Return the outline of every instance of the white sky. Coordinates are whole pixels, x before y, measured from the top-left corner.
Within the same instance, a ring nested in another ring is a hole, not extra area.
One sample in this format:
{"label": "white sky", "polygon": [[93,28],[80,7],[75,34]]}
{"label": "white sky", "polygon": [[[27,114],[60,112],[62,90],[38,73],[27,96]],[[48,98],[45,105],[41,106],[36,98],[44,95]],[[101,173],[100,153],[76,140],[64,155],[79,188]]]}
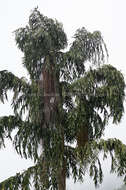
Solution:
{"label": "white sky", "polygon": [[[101,31],[108,48],[110,57],[109,58],[109,63],[115,66],[125,74],[126,72],[126,52],[126,22],[125,24],[126,16],[126,0],[61,0],[63,1],[57,0],[11,0],[5,0],[0,2],[0,53],[0,70],[6,69],[12,72],[20,77],[22,76],[26,76],[26,71],[22,67],[21,62],[22,54],[17,48],[15,44],[14,38],[13,31],[20,27],[24,27],[27,23],[30,12],[34,7],[38,6],[40,10],[44,15],[58,20],[63,23],[65,32],[67,33],[69,39],[73,36],[75,31],[79,28],[84,26],[90,31],[99,30]],[[8,141],[7,146],[8,148],[0,151],[0,181],[31,165],[31,162],[22,160],[16,154],[11,147],[10,143]],[[120,138],[126,144],[126,128],[125,130],[126,117],[124,116],[122,123],[118,126],[108,126],[105,134],[105,138],[109,137],[113,137]],[[115,179],[119,183],[118,179],[112,176],[108,176],[110,177],[105,177],[103,185],[98,189],[100,190],[109,188],[110,180],[114,182],[112,187],[115,188],[116,186]],[[85,186],[85,189],[90,190],[88,186],[92,182],[86,180],[84,186],[83,184],[73,187],[71,182],[68,183],[69,190],[76,189],[82,190]],[[9,102],[5,105],[0,104],[0,115],[8,115],[12,113],[12,111],[9,107]],[[108,162],[103,166],[108,168]],[[95,187],[91,184],[91,190]]]}

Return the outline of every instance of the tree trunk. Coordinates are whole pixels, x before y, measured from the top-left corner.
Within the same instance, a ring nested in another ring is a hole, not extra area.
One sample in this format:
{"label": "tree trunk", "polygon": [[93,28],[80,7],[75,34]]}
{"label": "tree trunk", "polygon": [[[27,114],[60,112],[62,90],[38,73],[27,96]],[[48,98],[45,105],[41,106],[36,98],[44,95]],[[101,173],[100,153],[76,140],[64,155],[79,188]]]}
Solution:
{"label": "tree trunk", "polygon": [[50,61],[48,57],[47,58],[45,66],[42,71],[42,84],[44,99],[44,113],[45,123],[48,127],[49,124],[52,124],[52,118],[54,114],[55,113],[59,103],[59,97],[58,86],[58,82],[59,82],[56,75],[57,75],[55,68],[55,65],[52,61],[50,64]]}
{"label": "tree trunk", "polygon": [[58,190],[66,190],[66,164],[64,159],[63,166],[63,167],[59,169],[57,180],[58,182]]}
{"label": "tree trunk", "polygon": [[[49,57],[47,57],[46,60],[45,65],[43,68],[41,78],[40,85],[43,90],[44,100],[44,127],[56,127],[55,124],[56,123],[55,120],[56,120],[55,116],[57,113],[58,107],[61,102],[60,103],[59,85],[59,77],[57,73],[56,72],[55,64],[54,60],[51,59],[51,62]],[[66,167],[65,160],[63,160],[63,164],[61,168],[58,168],[57,175],[58,190],[66,190]],[[63,136],[61,148],[63,148],[62,152],[63,150],[64,152],[64,136]],[[44,142],[43,143],[44,145]]]}
{"label": "tree trunk", "polygon": [[63,156],[62,157],[62,165],[59,167],[58,172],[57,178],[58,186],[58,190],[66,190],[66,165],[67,167],[66,158],[64,156],[64,133],[63,129],[61,129],[62,139],[61,147],[61,151]]}

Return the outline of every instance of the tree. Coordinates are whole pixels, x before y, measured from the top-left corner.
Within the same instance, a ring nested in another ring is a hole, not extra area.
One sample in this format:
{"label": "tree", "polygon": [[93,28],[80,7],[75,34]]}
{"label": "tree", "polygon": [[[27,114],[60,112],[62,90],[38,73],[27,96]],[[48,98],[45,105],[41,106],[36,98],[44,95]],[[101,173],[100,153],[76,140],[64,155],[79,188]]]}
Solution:
{"label": "tree", "polygon": [[[15,149],[20,156],[34,160],[35,165],[29,168],[25,171],[14,176],[0,183],[0,189],[8,190],[14,190],[22,189],[29,190],[33,186],[35,190],[51,189],[66,190],[66,178],[72,177],[75,181],[80,180],[82,181],[85,174],[88,170],[96,186],[102,182],[103,178],[101,163],[99,157],[101,151],[105,159],[109,153],[112,160],[111,172],[115,172],[120,176],[124,176],[124,182],[126,179],[126,147],[122,142],[117,139],[109,139],[105,141],[101,138],[110,118],[116,125],[120,122],[124,112],[124,108],[123,104],[125,95],[124,91],[125,87],[124,76],[114,67],[104,63],[108,55],[106,46],[100,32],[96,31],[92,33],[88,32],[84,27],[76,31],[73,41],[69,49],[65,51],[67,45],[67,38],[62,25],[57,20],[53,20],[44,16],[35,8],[29,18],[29,24],[24,28],[20,28],[15,31],[15,38],[18,48],[24,53],[23,66],[27,69],[29,76],[29,81],[24,78],[19,78],[7,70],[0,71],[0,100],[4,103],[7,98],[8,91],[13,91],[13,96],[11,105],[14,111],[14,115],[0,117],[0,147],[5,146],[4,139],[7,138],[11,140]],[[11,136],[14,129],[16,134],[14,138]]]}
{"label": "tree", "polygon": [[125,190],[126,188],[125,184],[124,186],[123,184],[120,188],[114,190]]}

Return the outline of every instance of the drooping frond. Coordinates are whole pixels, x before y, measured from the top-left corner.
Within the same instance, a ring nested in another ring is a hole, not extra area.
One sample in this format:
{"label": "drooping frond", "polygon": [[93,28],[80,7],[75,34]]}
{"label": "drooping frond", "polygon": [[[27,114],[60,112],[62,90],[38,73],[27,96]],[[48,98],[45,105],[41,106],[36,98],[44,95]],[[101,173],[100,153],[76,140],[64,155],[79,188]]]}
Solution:
{"label": "drooping frond", "polygon": [[20,115],[20,117],[22,117],[24,113],[27,117],[25,118],[31,122],[35,122],[38,123],[42,125],[43,123],[44,118],[43,117],[43,93],[42,89],[39,89],[39,87],[37,83],[36,82],[32,82],[29,86],[28,85],[24,92],[21,92],[17,90],[14,94],[14,96],[12,102],[12,107],[14,111],[14,113]]}
{"label": "drooping frond", "polygon": [[5,70],[4,71],[0,71],[0,99],[4,104],[4,100],[7,100],[7,94],[10,89],[13,93],[12,103],[11,105],[14,111],[14,113],[20,115],[21,118],[25,112],[26,113],[27,111],[28,119],[31,120],[29,121],[34,120],[35,123],[35,120],[40,121],[40,116],[42,122],[42,111],[41,111],[43,106],[42,103],[43,105],[42,99],[43,101],[43,94],[38,88],[38,86],[36,82],[33,82],[29,83],[23,78],[19,78],[10,72],[9,72]]}
{"label": "drooping frond", "polygon": [[0,72],[0,99],[4,104],[4,100],[8,99],[7,98],[7,94],[8,90],[11,90],[16,94],[20,92],[22,93],[26,92],[29,87],[30,87],[28,83],[22,78],[21,79],[16,76],[10,72],[9,72],[5,70],[1,71]]}
{"label": "drooping frond", "polygon": [[35,189],[36,190],[47,190],[51,189],[58,190],[57,184],[56,173],[56,168],[53,168],[53,167],[52,163],[47,160],[43,157],[41,157],[38,161],[36,165],[29,168],[23,172],[21,173],[17,173],[16,175],[9,178],[0,183],[0,190],[18,190],[22,189],[29,190]]}
{"label": "drooping frond", "polygon": [[[44,136],[45,132],[35,123],[31,123],[28,121],[23,121],[19,116],[15,116],[11,115],[9,116],[5,116],[0,118],[0,148],[5,145],[4,143],[5,139],[10,139],[15,149],[19,155],[24,157],[27,158],[31,158],[35,160],[38,158],[38,151],[42,138],[44,138]],[[13,130],[14,132],[12,136],[12,134]]]}
{"label": "drooping frond", "polygon": [[[104,131],[105,127],[108,122],[109,118],[113,118],[113,123],[117,123],[120,122],[124,112],[124,106],[123,106],[125,94],[124,89],[125,91],[125,85],[124,78],[120,71],[116,70],[113,66],[108,65],[104,65],[98,69],[90,70],[89,72],[85,73],[85,76],[80,79],[79,79],[71,84],[71,90],[70,97],[74,97],[75,99],[75,105],[73,109],[68,112],[67,120],[69,124],[68,125],[68,130],[72,131],[71,135],[76,133],[78,129],[79,131],[79,126],[83,125],[87,125],[90,132],[89,136],[90,136],[91,140],[93,138],[101,137]],[[65,134],[68,136],[70,135]]]}
{"label": "drooping frond", "polygon": [[[31,167],[26,170],[25,171],[21,173],[17,173],[16,175],[9,178],[5,180],[1,183],[0,184],[0,189],[3,190],[18,190],[22,189],[29,190],[33,188],[31,187],[35,187],[36,190],[41,190],[42,188],[41,189],[40,174],[40,169],[38,165]],[[33,180],[33,185],[31,185],[31,183]]]}
{"label": "drooping frond", "polygon": [[106,108],[109,108],[109,116],[113,117],[113,121],[114,123],[119,122],[122,117],[124,110],[123,101],[124,103],[125,91],[124,93],[125,85],[124,78],[120,71],[119,71],[114,67],[110,65],[105,65],[95,70],[91,70],[85,74],[85,76],[79,80],[78,80],[72,84],[73,88],[73,93],[75,93],[77,97],[82,97],[82,99],[85,97],[87,101],[91,104],[93,108],[98,110],[107,114],[107,112]]}
{"label": "drooping frond", "polygon": [[107,57],[108,55],[108,54],[106,46],[104,41],[101,35],[101,32],[99,31],[95,31],[92,33],[88,32],[83,26],[82,28],[77,30],[74,36],[74,40],[75,39],[72,44],[70,50],[73,55],[76,59],[79,59],[83,61],[87,61],[91,62],[95,64],[99,64],[104,62],[106,57],[105,53],[107,53]]}
{"label": "drooping frond", "polygon": [[35,123],[31,123],[27,121],[24,121],[18,130],[17,130],[13,140],[13,144],[18,154],[23,157],[27,159],[28,158],[30,158],[34,160],[35,162],[38,159],[39,155],[39,153],[38,153],[40,146],[42,149],[42,140],[44,137],[44,130]]}
{"label": "drooping frond", "polygon": [[101,139],[100,141],[94,141],[88,144],[84,147],[82,149],[78,148],[76,149],[78,157],[79,157],[80,161],[80,165],[86,164],[89,169],[89,173],[95,184],[97,186],[102,182],[103,178],[103,174],[101,165],[101,161],[99,159],[99,154],[103,156],[103,162],[106,158],[110,157],[111,161],[111,166],[110,170],[112,173],[116,173],[118,177],[119,176],[124,177],[124,181],[126,184],[126,145],[123,144],[120,140],[116,139],[111,139],[105,140]]}
{"label": "drooping frond", "polygon": [[5,180],[1,183],[0,184],[0,189],[3,190],[1,189],[6,190],[20,190],[22,187],[22,189],[26,189],[30,190],[30,185],[31,187],[30,182],[30,178],[32,174],[32,170],[33,171],[35,167],[32,167],[30,168],[26,171],[21,174],[19,173],[16,174],[16,176],[13,176]]}
{"label": "drooping frond", "polygon": [[[92,33],[88,32],[84,27],[82,28],[77,30],[74,36],[74,40],[73,43],[72,43],[69,51],[65,53],[60,53],[59,58],[61,63],[61,73],[63,78],[68,81],[72,81],[84,75],[85,69],[85,65],[87,61],[96,65],[100,65],[100,64],[105,62],[105,61],[108,57],[108,52],[104,41],[99,31],[96,31]],[[63,68],[62,66],[63,64]]]}
{"label": "drooping frond", "polygon": [[9,116],[5,116],[0,118],[0,149],[1,147],[1,146],[5,146],[4,142],[5,138],[8,138],[12,140],[12,136],[11,135],[13,134],[11,134],[14,129],[19,128],[21,127],[22,123],[21,119],[18,117],[11,115]]}

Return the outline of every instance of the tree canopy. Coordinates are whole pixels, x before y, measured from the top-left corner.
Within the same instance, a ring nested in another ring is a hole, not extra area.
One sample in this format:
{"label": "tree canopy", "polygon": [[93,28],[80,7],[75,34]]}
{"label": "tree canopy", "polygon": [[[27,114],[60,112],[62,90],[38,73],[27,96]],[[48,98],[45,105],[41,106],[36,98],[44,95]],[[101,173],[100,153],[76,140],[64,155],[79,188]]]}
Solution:
{"label": "tree canopy", "polygon": [[[21,157],[28,158],[34,160],[35,165],[23,172],[11,177],[0,183],[0,190],[16,190],[20,189],[29,190],[33,188],[37,190],[51,189],[56,190],[66,190],[66,178],[72,177],[76,183],[77,180],[83,181],[86,172],[89,172],[96,186],[102,183],[103,177],[101,162],[99,158],[100,153],[103,152],[103,160],[110,154],[111,160],[111,172],[115,172],[120,176],[124,176],[124,181],[126,181],[126,147],[119,139],[109,139],[107,140],[101,139],[105,129],[110,119],[116,124],[120,122],[124,112],[125,84],[123,74],[113,66],[105,63],[108,57],[107,48],[100,32],[95,30],[92,34],[83,27],[77,30],[68,50],[68,41],[62,24],[41,14],[36,7],[30,15],[28,24],[24,28],[20,28],[15,31],[15,39],[18,47],[24,54],[22,65],[27,69],[29,75],[29,79],[19,78],[7,70],[0,71],[0,99],[4,104],[8,97],[8,92],[12,90],[13,94],[12,102],[11,104],[14,114],[9,116],[2,116],[0,119],[0,147],[5,146],[4,139],[8,138],[11,140],[16,151]],[[12,137],[12,130],[15,130],[15,136]]]}

